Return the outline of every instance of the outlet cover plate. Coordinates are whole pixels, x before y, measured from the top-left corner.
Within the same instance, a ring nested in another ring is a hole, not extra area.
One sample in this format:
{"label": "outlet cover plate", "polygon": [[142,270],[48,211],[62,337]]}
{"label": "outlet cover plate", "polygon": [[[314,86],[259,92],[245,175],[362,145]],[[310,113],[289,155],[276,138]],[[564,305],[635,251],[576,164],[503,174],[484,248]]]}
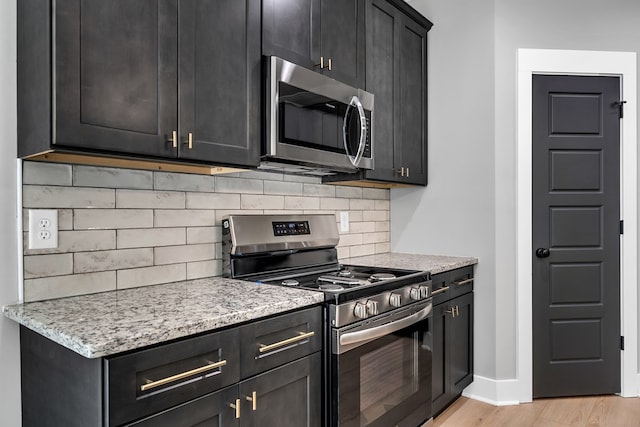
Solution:
{"label": "outlet cover plate", "polygon": [[54,249],[58,247],[58,211],[45,209],[29,209],[28,214],[29,220],[28,249]]}
{"label": "outlet cover plate", "polygon": [[340,232],[349,232],[349,212],[347,211],[341,211],[340,214]]}

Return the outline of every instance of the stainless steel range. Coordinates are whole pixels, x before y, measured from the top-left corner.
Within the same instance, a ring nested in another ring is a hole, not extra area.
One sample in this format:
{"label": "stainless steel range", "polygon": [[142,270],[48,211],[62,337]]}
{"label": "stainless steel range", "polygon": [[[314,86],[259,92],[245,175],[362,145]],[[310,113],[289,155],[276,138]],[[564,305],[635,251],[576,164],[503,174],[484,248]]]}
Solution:
{"label": "stainless steel range", "polygon": [[426,272],[339,264],[336,247],[339,241],[335,215],[232,215],[223,220],[223,271],[225,276],[270,284],[298,287],[325,293],[326,334],[325,385],[327,414],[325,424],[335,426],[419,426],[431,417],[431,314],[432,308],[430,275]]}

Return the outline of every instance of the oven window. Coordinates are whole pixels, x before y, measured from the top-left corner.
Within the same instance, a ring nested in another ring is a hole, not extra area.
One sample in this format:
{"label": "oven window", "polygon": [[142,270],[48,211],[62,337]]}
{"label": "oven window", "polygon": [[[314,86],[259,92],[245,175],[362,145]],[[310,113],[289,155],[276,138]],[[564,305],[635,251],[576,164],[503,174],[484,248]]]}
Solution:
{"label": "oven window", "polygon": [[[414,356],[418,352],[414,349],[408,349],[402,339],[398,339],[389,344],[363,355],[360,359],[360,400],[361,426],[365,426],[371,422],[383,416],[388,409],[396,407],[410,396],[418,391],[418,369],[417,365],[418,359]],[[417,338],[412,341],[412,345],[417,345]]]}

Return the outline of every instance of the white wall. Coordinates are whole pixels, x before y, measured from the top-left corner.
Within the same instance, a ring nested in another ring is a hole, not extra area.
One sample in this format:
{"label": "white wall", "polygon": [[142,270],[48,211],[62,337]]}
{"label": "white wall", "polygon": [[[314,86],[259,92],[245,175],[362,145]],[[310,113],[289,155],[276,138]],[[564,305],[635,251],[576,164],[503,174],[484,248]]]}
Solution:
{"label": "white wall", "polygon": [[[0,57],[3,61],[0,71],[0,128],[3,136],[0,140],[2,151],[0,158],[0,249],[0,270],[1,274],[0,291],[0,306],[15,302],[18,297],[16,223],[16,126],[16,1],[0,1]],[[0,424],[7,427],[20,426],[20,382],[18,325],[0,315]]]}
{"label": "white wall", "polygon": [[640,52],[640,3],[635,0],[617,0],[605,2],[598,0],[498,0],[478,2],[471,0],[414,0],[409,3],[434,22],[429,38],[429,186],[425,189],[391,191],[392,251],[474,255],[480,258],[476,291],[476,374],[495,380],[516,378],[517,358],[515,343],[516,313],[516,273],[515,269],[516,219],[516,48],[566,49]]}

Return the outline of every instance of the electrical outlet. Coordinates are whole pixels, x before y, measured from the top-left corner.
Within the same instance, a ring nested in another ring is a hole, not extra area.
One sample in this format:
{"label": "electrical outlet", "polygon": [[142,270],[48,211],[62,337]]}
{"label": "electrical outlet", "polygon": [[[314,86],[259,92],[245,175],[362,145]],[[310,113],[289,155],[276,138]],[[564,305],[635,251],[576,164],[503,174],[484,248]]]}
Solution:
{"label": "electrical outlet", "polygon": [[58,210],[35,209],[31,209],[28,211],[29,221],[29,249],[49,249],[58,247]]}
{"label": "electrical outlet", "polygon": [[340,232],[349,232],[349,212],[347,211],[341,211],[340,214]]}

